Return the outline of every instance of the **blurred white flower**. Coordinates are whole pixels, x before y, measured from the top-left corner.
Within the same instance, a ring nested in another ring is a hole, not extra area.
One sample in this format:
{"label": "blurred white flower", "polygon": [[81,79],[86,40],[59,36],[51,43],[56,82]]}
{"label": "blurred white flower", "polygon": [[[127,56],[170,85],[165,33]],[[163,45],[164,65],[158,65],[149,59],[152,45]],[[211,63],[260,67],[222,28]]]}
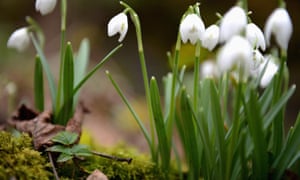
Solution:
{"label": "blurred white flower", "polygon": [[202,63],[200,68],[201,78],[214,78],[218,77],[219,73],[218,75],[218,68],[215,62],[211,60],[207,60]]}
{"label": "blurred white flower", "polygon": [[265,27],[264,31],[265,33],[267,45],[270,45],[270,41],[272,33],[274,35],[277,43],[280,47],[282,49],[287,50],[289,41],[290,40],[293,29],[293,26],[289,15],[285,8],[276,8],[278,9],[274,10],[272,14],[268,17]]}
{"label": "blurred white flower", "polygon": [[229,71],[235,68],[242,68],[242,71],[244,75],[248,75],[248,74],[250,70],[253,59],[253,51],[251,45],[248,40],[240,36],[234,36],[223,46],[221,50],[217,55],[217,63],[219,68],[222,73],[225,72]]}
{"label": "blurred white flower", "polygon": [[250,74],[255,78],[257,78],[259,76],[261,64],[263,64],[265,60],[264,56],[262,55],[260,51],[256,49],[256,50],[253,51],[253,60],[251,64],[250,70]]}
{"label": "blurred white flower", "polygon": [[30,43],[30,38],[29,36],[27,27],[23,27],[14,31],[9,38],[7,43],[7,47],[12,48],[14,48],[20,52],[21,52],[27,49]]}
{"label": "blurred white flower", "polygon": [[264,72],[260,81],[260,86],[263,88],[267,87],[268,85],[271,81],[276,73],[277,73],[278,69],[278,65],[274,62],[273,58],[267,57],[269,58],[265,58],[264,62],[261,64],[259,68],[260,74]]}
{"label": "blurred white flower", "polygon": [[264,51],[266,48],[265,40],[264,35],[260,28],[256,25],[253,23],[249,23],[246,27],[246,37],[250,43],[251,43],[252,47],[259,48]]}
{"label": "blurred white flower", "polygon": [[108,24],[108,36],[113,36],[117,34],[118,32],[120,35],[120,36],[118,40],[120,42],[124,39],[128,30],[128,19],[125,13],[124,14],[123,12],[118,14],[111,19]]}
{"label": "blurred white flower", "polygon": [[57,0],[36,0],[35,6],[36,10],[37,11],[41,13],[42,15],[46,15],[50,13],[54,10],[55,6],[56,6]]}
{"label": "blurred white flower", "polygon": [[205,31],[205,26],[202,20],[198,15],[194,14],[189,14],[183,19],[180,25],[180,33],[182,41],[185,43],[189,40],[192,43],[190,44],[194,44],[199,40],[201,40]]}
{"label": "blurred white flower", "polygon": [[220,28],[220,42],[224,42],[229,40],[229,39],[235,35],[239,35],[245,27],[247,23],[247,18],[245,12],[241,7],[237,6],[233,7],[223,16],[223,17],[221,21]]}
{"label": "blurred white flower", "polygon": [[212,51],[216,46],[219,40],[219,33],[220,31],[218,26],[216,25],[212,25],[208,27],[205,31],[204,35],[202,39],[202,46],[206,48],[210,51]]}

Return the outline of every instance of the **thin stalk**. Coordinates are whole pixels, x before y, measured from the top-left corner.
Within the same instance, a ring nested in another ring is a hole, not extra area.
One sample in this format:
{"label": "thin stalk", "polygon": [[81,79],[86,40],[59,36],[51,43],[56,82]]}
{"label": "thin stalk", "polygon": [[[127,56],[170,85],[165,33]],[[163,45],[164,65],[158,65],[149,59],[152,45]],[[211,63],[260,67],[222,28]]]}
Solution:
{"label": "thin stalk", "polygon": [[199,41],[196,46],[195,56],[194,73],[194,97],[193,95],[194,103],[194,109],[197,114],[198,101],[198,97],[199,83],[199,74],[200,60],[200,56],[201,46],[200,41]]}
{"label": "thin stalk", "polygon": [[60,179],[57,173],[54,163],[51,152],[47,152],[48,154],[49,160],[52,167],[53,172],[56,180],[60,180]]}
{"label": "thin stalk", "polygon": [[116,161],[123,162],[127,162],[129,165],[132,161],[132,158],[123,158],[115,156],[109,155],[102,153],[94,151],[91,151],[92,154],[105,158],[110,159]]}
{"label": "thin stalk", "polygon": [[67,8],[67,0],[61,0],[61,33],[60,52],[60,72],[58,85],[56,101],[51,103],[55,104],[55,109],[54,116],[56,117],[59,113],[62,103],[61,101],[62,99],[61,95],[62,97],[63,78],[63,63],[65,47],[66,26]]}
{"label": "thin stalk", "polygon": [[153,115],[151,104],[150,90],[149,85],[149,79],[147,71],[146,63],[144,53],[142,38],[142,34],[141,29],[139,18],[136,12],[129,6],[125,3],[121,1],[120,0],[120,4],[126,7],[126,12],[128,9],[129,15],[130,13],[131,18],[136,30],[137,41],[138,47],[138,51],[141,67],[144,84],[145,92],[146,95],[147,105],[150,117],[150,123],[152,146],[156,145],[155,144],[155,133]]}

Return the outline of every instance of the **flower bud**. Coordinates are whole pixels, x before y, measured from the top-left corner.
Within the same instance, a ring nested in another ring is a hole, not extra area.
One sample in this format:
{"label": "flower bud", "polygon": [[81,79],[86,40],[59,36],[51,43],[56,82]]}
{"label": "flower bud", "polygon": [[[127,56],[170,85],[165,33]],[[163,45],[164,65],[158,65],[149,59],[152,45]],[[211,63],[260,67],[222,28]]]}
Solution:
{"label": "flower bud", "polygon": [[267,45],[271,45],[270,44],[271,35],[273,34],[277,43],[280,47],[281,49],[286,50],[287,50],[289,41],[290,40],[293,29],[292,23],[289,15],[285,8],[277,8],[269,17],[267,20],[264,31],[266,33],[265,34]]}
{"label": "flower bud", "polygon": [[41,13],[42,15],[46,15],[50,13],[54,10],[55,6],[56,6],[57,0],[36,0],[35,6],[36,10],[37,11]]}
{"label": "flower bud", "polygon": [[7,47],[12,48],[14,48],[20,52],[21,52],[27,49],[30,43],[30,38],[29,36],[27,27],[22,27],[24,28],[20,28],[13,32],[9,38],[7,43]]}
{"label": "flower bud", "polygon": [[128,30],[128,19],[125,13],[119,13],[119,14],[115,16],[109,21],[108,26],[108,36],[113,36],[117,34],[118,32],[120,35],[120,36],[118,40],[120,42],[124,39]]}
{"label": "flower bud", "polygon": [[204,32],[205,32],[205,28],[204,24],[202,20],[198,15],[194,14],[189,14],[183,19],[180,25],[180,35],[183,42],[186,43],[188,40],[192,43],[190,44],[194,44],[199,40],[201,40]]}
{"label": "flower bud", "polygon": [[220,42],[224,42],[228,40],[235,35],[239,35],[245,27],[247,23],[247,18],[245,12],[241,7],[237,6],[233,7],[223,16],[223,17],[221,21],[220,28]]}
{"label": "flower bud", "polygon": [[218,68],[215,62],[211,60],[207,60],[205,61],[201,64],[201,68],[200,70],[202,79],[203,78],[214,78],[218,77],[219,73],[218,72]]}
{"label": "flower bud", "polygon": [[205,31],[202,41],[202,46],[206,48],[210,51],[212,51],[216,46],[219,40],[219,27],[216,25],[212,25],[208,27]]}
{"label": "flower bud", "polygon": [[265,61],[261,64],[259,68],[260,74],[263,73],[263,74],[260,81],[260,86],[263,88],[267,87],[268,85],[271,81],[276,73],[277,73],[278,69],[278,65],[274,62],[273,58],[265,58]]}

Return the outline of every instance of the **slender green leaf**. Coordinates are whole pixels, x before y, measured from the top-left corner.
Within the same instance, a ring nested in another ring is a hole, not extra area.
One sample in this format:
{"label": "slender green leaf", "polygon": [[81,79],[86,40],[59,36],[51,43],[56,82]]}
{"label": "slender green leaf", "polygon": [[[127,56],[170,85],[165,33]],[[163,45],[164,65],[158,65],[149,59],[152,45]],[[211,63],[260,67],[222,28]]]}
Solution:
{"label": "slender green leaf", "polygon": [[157,83],[154,77],[152,77],[150,83],[150,92],[153,115],[156,131],[158,138],[160,155],[162,162],[162,168],[167,172],[169,168],[170,162],[170,154],[172,137],[167,137],[167,135],[163,116],[162,111],[161,103],[159,94],[159,90],[157,84]]}
{"label": "slender green leaf", "polygon": [[291,167],[292,163],[291,165],[290,163],[299,150],[300,144],[300,113],[299,113],[294,127],[289,139],[288,139],[286,144],[285,144],[283,149],[276,160],[272,166],[276,170],[275,177],[276,179],[280,179],[283,173],[287,168],[290,164]]}
{"label": "slender green leaf", "polygon": [[[80,45],[80,47],[74,61],[74,82],[75,86],[84,78],[88,64],[90,55],[90,49],[89,40],[87,39],[83,39]],[[74,94],[74,98],[73,109],[74,110],[77,105],[79,94],[79,90],[78,92]]]}
{"label": "slender green leaf", "polygon": [[56,136],[55,135],[52,139],[53,142],[55,142],[65,145],[70,145],[75,143],[75,142],[78,138],[78,134],[67,131],[61,131],[63,132],[59,132]]}
{"label": "slender green leaf", "polygon": [[117,92],[120,96],[125,104],[128,108],[131,113],[142,131],[143,134],[146,139],[150,149],[151,150],[152,158],[157,159],[154,157],[156,157],[155,153],[156,149],[152,143],[150,139],[150,138],[149,134],[142,121],[128,100],[125,96],[124,94],[109,72],[110,71],[106,71],[106,74],[112,83]]}
{"label": "slender green leaf", "polygon": [[41,113],[44,109],[44,89],[43,74],[43,70],[40,58],[38,55],[36,58],[35,64],[34,81],[34,89],[35,105],[36,109],[38,109]]}
{"label": "slender green leaf", "polygon": [[180,110],[179,114],[180,124],[178,125],[182,126],[183,130],[183,135],[182,140],[184,144],[185,150],[185,155],[187,158],[188,163],[189,167],[189,179],[199,179],[200,175],[200,166],[201,158],[200,160],[201,153],[200,155],[198,147],[195,143],[200,140],[198,140],[196,130],[194,118],[194,114],[190,100],[190,99],[186,92],[185,88],[182,88],[181,94],[180,97]]}
{"label": "slender green leaf", "polygon": [[42,50],[42,49],[36,39],[32,33],[30,33],[30,36],[33,43],[37,52],[38,56],[39,56],[44,70],[47,78],[48,80],[48,84],[50,89],[52,104],[53,102],[53,110],[54,108],[54,104],[56,97],[56,87],[53,76],[52,75],[46,58]]}
{"label": "slender green leaf", "polygon": [[277,102],[270,110],[265,116],[264,119],[264,129],[268,128],[269,126],[272,122],[276,116],[282,109],[286,104],[289,99],[293,94],[296,88],[295,84],[294,86],[293,84],[290,89],[280,97],[280,98]]}
{"label": "slender green leaf", "polygon": [[253,89],[251,92],[249,102],[244,101],[243,100],[246,111],[247,118],[246,118],[249,125],[249,128],[254,145],[253,158],[253,165],[254,179],[267,179],[268,175],[268,162],[267,145],[266,141],[264,137],[264,132],[262,120],[262,116],[260,111],[260,107],[258,103],[258,99],[256,93],[257,92]]}
{"label": "slender green leaf", "polygon": [[120,44],[118,46],[111,51],[96,65],[91,71],[87,73],[85,77],[77,83],[73,91],[73,94],[76,94],[77,92],[86,81],[100,68],[111,58],[111,56],[115,54],[115,53],[124,45]]}

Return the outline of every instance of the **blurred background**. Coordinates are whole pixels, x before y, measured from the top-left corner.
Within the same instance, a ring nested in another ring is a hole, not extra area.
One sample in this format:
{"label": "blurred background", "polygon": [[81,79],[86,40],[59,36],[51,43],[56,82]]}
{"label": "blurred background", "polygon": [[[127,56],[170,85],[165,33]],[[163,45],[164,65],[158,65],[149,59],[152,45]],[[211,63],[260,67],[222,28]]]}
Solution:
{"label": "blurred background", "polygon": [[[109,69],[113,75],[145,120],[147,116],[143,97],[144,93],[143,85],[133,24],[129,21],[129,31],[123,42],[124,46],[84,87],[82,91],[82,99],[92,112],[89,116],[87,126],[94,129],[100,143],[112,144],[120,140],[136,144],[143,150],[145,146],[144,140],[138,140],[136,134],[141,134],[135,123],[128,112],[105,75],[104,70]],[[0,0],[0,120],[4,121],[21,102],[33,105],[33,72],[35,51],[32,46],[26,53],[19,53],[6,47],[7,39],[15,29],[26,26],[25,17],[30,16],[39,22],[46,35],[46,54],[54,74],[58,75],[59,63],[60,13],[59,2],[53,13],[42,17],[34,8],[35,0]],[[183,1],[166,0],[162,1],[154,0],[129,0],[125,2],[132,6],[140,16],[147,65],[150,76],[155,75],[159,81],[170,70],[165,52],[172,50],[176,39],[180,18],[189,5],[193,4],[198,1],[187,0]],[[80,42],[85,37],[89,39],[91,44],[91,66],[100,60],[112,49],[116,46],[118,37],[107,38],[107,24],[111,17],[122,11],[122,7],[117,0],[73,0],[68,2],[67,33],[67,40],[72,42],[74,52],[78,49]],[[286,0],[287,8],[293,21],[294,31],[289,47],[288,56],[288,64],[290,72],[290,83],[300,85],[300,62],[298,58],[300,54],[300,0]],[[203,21],[207,27],[218,20],[216,12],[223,14],[237,1],[227,0],[202,0],[200,8]],[[268,16],[277,6],[277,0],[262,1],[258,0],[250,0],[248,9],[253,12],[250,17],[262,30]],[[300,107],[300,89],[298,89],[288,105],[287,112],[288,119],[287,126],[292,123],[295,119]],[[9,93],[11,86],[17,91],[10,96]],[[48,108],[51,102],[47,101]],[[96,122],[99,126],[93,126]]]}

